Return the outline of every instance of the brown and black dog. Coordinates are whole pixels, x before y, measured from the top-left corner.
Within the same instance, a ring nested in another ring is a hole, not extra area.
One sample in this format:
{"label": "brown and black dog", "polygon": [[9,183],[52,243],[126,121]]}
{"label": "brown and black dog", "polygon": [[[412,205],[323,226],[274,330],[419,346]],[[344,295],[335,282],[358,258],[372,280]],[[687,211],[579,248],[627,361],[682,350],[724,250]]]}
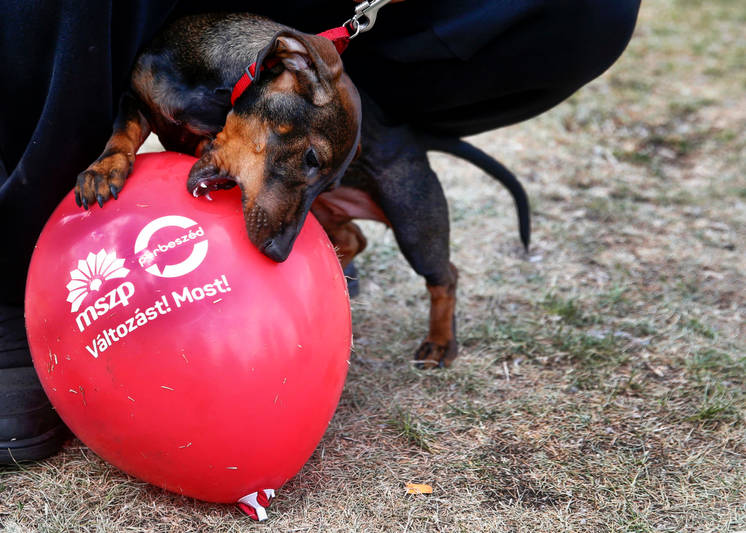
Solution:
{"label": "brown and black dog", "polygon": [[[525,192],[513,175],[493,159],[463,141],[420,135],[406,125],[390,126],[379,108],[363,95],[363,99],[345,72],[335,46],[324,37],[305,34],[251,14],[206,14],[182,18],[168,25],[137,58],[129,89],[122,98],[113,133],[100,157],[78,176],[75,192],[79,205],[86,206],[117,197],[133,165],[136,152],[150,132],[155,132],[166,149],[193,154],[200,158],[190,171],[186,187],[196,196],[237,185],[241,188],[245,224],[250,241],[269,257],[278,262],[286,259],[310,209],[319,219],[339,253],[343,268],[367,245],[364,235],[352,221],[357,218],[377,220],[391,226],[402,252],[416,272],[425,278],[431,299],[429,334],[414,355],[425,367],[449,366],[458,353],[455,332],[456,268],[449,262],[449,226],[446,199],[426,157],[426,149],[441,150],[465,158],[495,177],[510,190],[518,208],[522,241],[529,244],[529,215]],[[231,107],[231,88],[252,62],[267,66]]]}

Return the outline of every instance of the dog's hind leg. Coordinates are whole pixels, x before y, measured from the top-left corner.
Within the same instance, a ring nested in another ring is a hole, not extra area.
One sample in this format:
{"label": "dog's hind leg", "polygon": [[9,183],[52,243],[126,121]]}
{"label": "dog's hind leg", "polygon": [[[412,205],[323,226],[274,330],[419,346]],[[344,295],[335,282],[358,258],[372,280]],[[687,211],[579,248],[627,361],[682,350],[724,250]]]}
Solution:
{"label": "dog's hind leg", "polygon": [[425,279],[431,303],[428,335],[414,354],[417,364],[426,368],[450,365],[457,355],[455,308],[458,272],[449,260],[449,226],[447,202],[437,177],[429,165],[425,151],[406,128],[386,128],[383,144],[369,143],[367,152],[364,138],[362,160],[353,164],[348,172],[352,180],[361,174],[367,175],[367,188],[381,209],[393,231],[401,251],[413,269]]}
{"label": "dog's hind leg", "polygon": [[128,91],[121,98],[117,117],[115,121],[112,134],[99,158],[78,176],[75,188],[75,196],[77,204],[86,208],[96,202],[102,207],[105,201],[112,197],[116,199],[124,184],[125,180],[130,173],[135,159],[135,154],[151,131],[149,123],[142,111],[140,102],[135,95]]}
{"label": "dog's hind leg", "polygon": [[390,222],[400,249],[412,268],[425,279],[430,298],[429,330],[427,336],[415,353],[415,360],[424,368],[449,367],[458,354],[455,311],[458,271],[449,258],[449,226],[447,202],[436,176],[429,166],[423,152],[421,161],[410,165],[406,177],[402,177],[401,185],[394,195],[383,194],[380,199],[382,208]]}

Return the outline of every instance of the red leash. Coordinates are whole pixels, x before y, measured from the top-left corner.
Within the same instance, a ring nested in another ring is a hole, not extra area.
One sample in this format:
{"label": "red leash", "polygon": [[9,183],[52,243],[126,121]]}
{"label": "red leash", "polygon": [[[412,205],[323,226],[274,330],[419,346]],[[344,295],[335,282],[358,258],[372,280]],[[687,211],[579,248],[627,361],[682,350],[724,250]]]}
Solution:
{"label": "red leash", "polygon": [[[360,3],[355,9],[353,17],[340,27],[333,28],[318,34],[332,41],[339,55],[346,49],[350,41],[360,33],[370,30],[376,21],[378,10],[392,0],[367,0]],[[234,86],[231,95],[231,106],[239,98],[252,83],[256,76],[256,61],[246,68],[244,73]],[[273,67],[277,62],[269,62],[260,66],[260,70]]]}

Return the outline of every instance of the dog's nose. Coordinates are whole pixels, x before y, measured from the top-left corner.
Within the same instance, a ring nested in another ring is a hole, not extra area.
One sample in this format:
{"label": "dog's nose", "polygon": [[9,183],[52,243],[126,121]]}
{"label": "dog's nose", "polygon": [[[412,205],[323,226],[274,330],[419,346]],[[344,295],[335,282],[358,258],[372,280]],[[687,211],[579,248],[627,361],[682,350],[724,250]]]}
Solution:
{"label": "dog's nose", "polygon": [[287,245],[283,246],[282,242],[278,239],[269,239],[260,247],[260,251],[275,262],[284,262],[287,258],[292,248],[292,242],[288,247]]}
{"label": "dog's nose", "polygon": [[[270,235],[262,242],[260,237],[253,241],[259,250],[259,251],[271,259],[276,262],[282,262],[286,260],[290,254],[296,239],[298,236],[305,220],[305,215],[301,220],[284,226],[281,230]],[[251,233],[249,235],[251,239]]]}

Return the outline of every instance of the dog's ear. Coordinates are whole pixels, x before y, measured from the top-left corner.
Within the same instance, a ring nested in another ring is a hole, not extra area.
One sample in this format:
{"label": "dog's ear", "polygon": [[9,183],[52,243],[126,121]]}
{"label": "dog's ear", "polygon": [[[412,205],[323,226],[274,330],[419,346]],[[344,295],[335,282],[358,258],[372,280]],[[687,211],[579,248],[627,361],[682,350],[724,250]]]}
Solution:
{"label": "dog's ear", "polygon": [[290,30],[284,30],[275,35],[269,45],[258,54],[257,61],[257,72],[261,65],[272,67],[280,63],[294,76],[296,83],[296,88],[300,94],[306,97],[316,105],[321,106],[332,100],[335,80],[342,74],[343,69],[342,62],[332,42],[324,37],[306,34]]}

